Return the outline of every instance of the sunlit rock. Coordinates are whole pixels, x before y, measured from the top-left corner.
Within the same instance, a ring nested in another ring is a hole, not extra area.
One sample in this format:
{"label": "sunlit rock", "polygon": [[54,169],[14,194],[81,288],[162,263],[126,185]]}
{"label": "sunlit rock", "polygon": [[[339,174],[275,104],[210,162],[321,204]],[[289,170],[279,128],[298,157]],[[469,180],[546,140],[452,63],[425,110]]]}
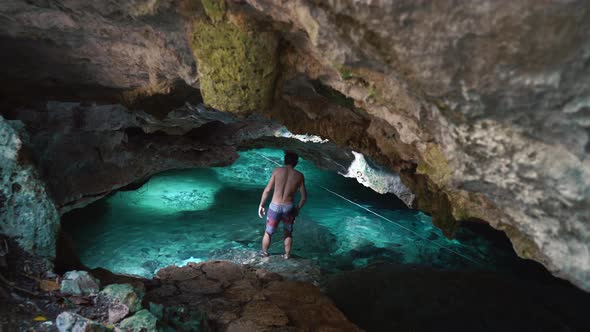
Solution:
{"label": "sunlit rock", "polygon": [[374,165],[369,164],[366,159],[362,154],[353,151],[355,158],[344,175],[344,176],[349,177],[356,178],[358,182],[367,187],[371,188],[377,192],[382,193],[392,193],[401,199],[410,207],[412,207],[415,196],[403,183],[398,175],[387,171]]}

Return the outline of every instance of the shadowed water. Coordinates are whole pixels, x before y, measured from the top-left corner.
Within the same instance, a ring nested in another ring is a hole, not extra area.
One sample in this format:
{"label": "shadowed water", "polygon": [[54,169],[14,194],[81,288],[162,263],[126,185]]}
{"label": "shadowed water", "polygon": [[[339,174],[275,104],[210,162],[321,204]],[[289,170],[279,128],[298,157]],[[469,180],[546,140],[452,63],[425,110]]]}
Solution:
{"label": "shadowed water", "polygon": [[[168,265],[213,259],[229,259],[241,263],[260,249],[260,242],[264,229],[264,220],[258,217],[257,209],[261,193],[275,165],[260,156],[263,155],[280,163],[283,151],[266,149],[241,152],[237,162],[230,167],[171,171],[155,175],[139,189],[132,191],[120,191],[85,208],[64,216],[64,229],[73,236],[82,262],[91,268],[100,267],[119,273],[134,274],[150,277],[160,268]],[[502,266],[513,254],[508,247],[498,247],[494,242],[467,229],[462,229],[455,240],[448,240],[432,225],[430,217],[419,211],[407,209],[394,195],[380,195],[350,179],[331,172],[320,170],[307,160],[301,160],[297,168],[305,174],[309,199],[295,224],[293,248],[295,259],[302,258],[315,262],[324,273],[355,269],[376,262],[429,265],[437,268],[454,269],[469,267],[496,269]],[[274,236],[270,252],[278,254],[283,252],[281,228]],[[324,190],[322,186],[340,194],[388,219],[381,218]],[[394,223],[411,230],[407,231]]]}

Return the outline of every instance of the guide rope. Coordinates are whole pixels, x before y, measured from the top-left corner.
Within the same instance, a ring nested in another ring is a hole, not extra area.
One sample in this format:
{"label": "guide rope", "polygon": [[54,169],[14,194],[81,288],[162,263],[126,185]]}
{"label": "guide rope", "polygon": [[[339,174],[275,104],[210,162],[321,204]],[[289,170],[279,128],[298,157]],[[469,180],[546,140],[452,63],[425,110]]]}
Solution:
{"label": "guide rope", "polygon": [[[319,187],[328,192],[374,215],[405,230],[413,234],[419,238],[427,241],[440,248],[448,251],[479,266],[483,265],[482,264],[471,258],[454,250],[433,241],[406,227],[380,214],[369,209],[327,188],[320,185]],[[279,166],[283,166],[281,164],[261,154],[257,153],[256,154],[265,159]]]}

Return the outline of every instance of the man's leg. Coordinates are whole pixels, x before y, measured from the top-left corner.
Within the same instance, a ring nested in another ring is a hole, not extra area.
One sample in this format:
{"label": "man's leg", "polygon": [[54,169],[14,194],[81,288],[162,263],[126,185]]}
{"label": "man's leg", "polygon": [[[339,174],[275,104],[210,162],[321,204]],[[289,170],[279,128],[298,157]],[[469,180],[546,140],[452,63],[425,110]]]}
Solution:
{"label": "man's leg", "polygon": [[284,235],[285,239],[284,240],[285,254],[284,258],[288,259],[289,257],[290,259],[292,243],[293,222],[293,218],[288,218],[287,220],[283,221]]}
{"label": "man's leg", "polygon": [[268,249],[270,245],[271,241],[271,235],[267,232],[265,231],[262,242],[262,248],[263,254],[266,253],[268,253]]}
{"label": "man's leg", "polygon": [[268,250],[271,243],[271,238],[277,226],[280,219],[280,214],[278,217],[276,212],[270,208],[267,214],[267,221],[265,231],[262,242],[262,256],[268,256]]}
{"label": "man's leg", "polygon": [[289,233],[288,237],[286,233],[285,236],[284,242],[285,252],[285,257],[286,259],[290,258],[292,243],[292,237]]}

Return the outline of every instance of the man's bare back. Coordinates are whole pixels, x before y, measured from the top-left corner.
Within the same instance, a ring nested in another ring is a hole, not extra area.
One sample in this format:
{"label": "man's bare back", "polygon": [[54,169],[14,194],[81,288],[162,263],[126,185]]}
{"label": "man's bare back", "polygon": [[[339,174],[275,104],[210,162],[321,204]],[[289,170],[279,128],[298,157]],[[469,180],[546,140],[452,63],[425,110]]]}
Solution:
{"label": "man's bare back", "polygon": [[279,204],[284,204],[293,202],[295,192],[298,190],[303,182],[304,178],[302,173],[289,167],[278,167],[273,171],[274,181],[274,188],[273,192],[272,203]]}

